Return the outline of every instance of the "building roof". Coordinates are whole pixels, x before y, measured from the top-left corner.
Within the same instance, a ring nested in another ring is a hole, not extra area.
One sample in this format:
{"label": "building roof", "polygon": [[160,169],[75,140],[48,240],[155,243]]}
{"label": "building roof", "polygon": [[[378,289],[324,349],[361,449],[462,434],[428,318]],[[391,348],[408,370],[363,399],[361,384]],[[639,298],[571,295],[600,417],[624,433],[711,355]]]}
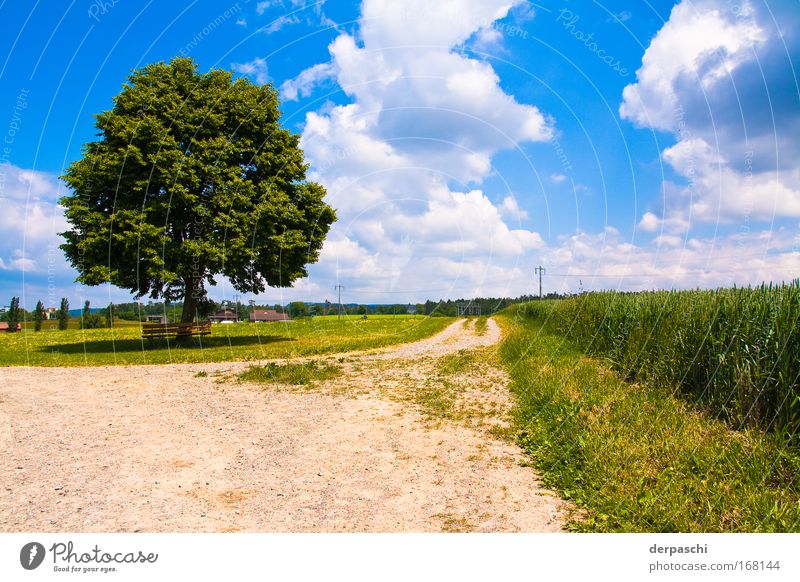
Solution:
{"label": "building roof", "polygon": [[284,313],[280,313],[273,309],[256,309],[251,312],[250,317],[250,321],[274,321],[287,320],[289,319],[288,315]]}

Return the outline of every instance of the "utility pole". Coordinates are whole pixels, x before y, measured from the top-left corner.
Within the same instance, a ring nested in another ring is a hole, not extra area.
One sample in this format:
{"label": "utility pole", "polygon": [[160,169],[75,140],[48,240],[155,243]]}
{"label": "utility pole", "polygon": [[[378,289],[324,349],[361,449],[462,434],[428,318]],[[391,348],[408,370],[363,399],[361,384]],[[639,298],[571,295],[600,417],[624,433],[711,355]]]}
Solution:
{"label": "utility pole", "polygon": [[345,287],[341,285],[336,285],[334,289],[338,289],[338,317],[340,321],[341,319],[341,290]]}
{"label": "utility pole", "polygon": [[535,273],[538,273],[539,279],[539,299],[542,299],[542,276],[545,272],[546,271],[544,267],[542,266],[537,266],[535,269]]}

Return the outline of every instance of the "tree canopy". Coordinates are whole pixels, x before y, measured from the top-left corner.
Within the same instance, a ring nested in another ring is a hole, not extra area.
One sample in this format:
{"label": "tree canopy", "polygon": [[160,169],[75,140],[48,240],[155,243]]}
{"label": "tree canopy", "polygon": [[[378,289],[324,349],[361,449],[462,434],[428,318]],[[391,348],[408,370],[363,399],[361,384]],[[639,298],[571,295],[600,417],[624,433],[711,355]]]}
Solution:
{"label": "tree canopy", "polygon": [[207,298],[207,289],[222,274],[242,293],[261,293],[269,286],[284,287],[307,275],[306,265],[316,261],[336,212],[324,201],[324,187],[306,179],[307,168],[297,135],[281,127],[277,92],[270,84],[260,86],[220,69],[201,74],[190,58],[176,58],[168,63],[154,63],[132,73],[110,109],[95,116],[99,139],[85,145],[83,157],[70,165],[63,178],[73,191],[60,200],[71,228],[62,234],[66,241],[61,247],[79,274],[78,281],[88,285],[111,283],[141,296],[184,301],[182,321],[190,321]]}

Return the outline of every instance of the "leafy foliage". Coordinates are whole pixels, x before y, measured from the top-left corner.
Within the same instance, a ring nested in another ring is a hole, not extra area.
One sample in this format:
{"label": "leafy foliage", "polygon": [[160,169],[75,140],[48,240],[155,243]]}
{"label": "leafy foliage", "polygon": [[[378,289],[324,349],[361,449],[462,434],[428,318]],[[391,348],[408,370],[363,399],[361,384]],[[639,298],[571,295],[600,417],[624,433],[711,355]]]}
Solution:
{"label": "leafy foliage", "polygon": [[80,325],[81,329],[93,329],[106,327],[106,321],[104,317],[98,313],[92,313],[90,307],[90,302],[86,299],[81,316]]}
{"label": "leafy foliage", "polygon": [[42,323],[44,316],[44,307],[40,299],[36,305],[34,312],[34,331],[41,331]]}
{"label": "leafy foliage", "polygon": [[206,285],[215,285],[218,274],[226,276],[240,293],[261,293],[267,285],[284,287],[307,275],[306,264],[316,261],[335,213],[323,200],[326,191],[318,184],[306,181],[306,168],[297,135],[281,128],[277,93],[271,85],[259,86],[219,69],[201,75],[190,58],[175,58],[169,63],[156,63],[133,72],[111,109],[96,116],[99,139],[86,145],[83,158],[71,164],[63,178],[75,192],[60,199],[72,228],[62,234],[66,242],[61,246],[83,284],[96,285],[107,282],[132,291],[135,295],[184,300],[182,321],[191,321],[206,301]]}
{"label": "leafy foliage", "polygon": [[58,315],[58,324],[59,330],[66,330],[68,326],[70,317],[69,312],[69,303],[66,298],[62,298],[60,304]]}
{"label": "leafy foliage", "polygon": [[19,330],[20,309],[19,308],[19,297],[12,297],[7,315],[8,329],[9,332],[15,332]]}

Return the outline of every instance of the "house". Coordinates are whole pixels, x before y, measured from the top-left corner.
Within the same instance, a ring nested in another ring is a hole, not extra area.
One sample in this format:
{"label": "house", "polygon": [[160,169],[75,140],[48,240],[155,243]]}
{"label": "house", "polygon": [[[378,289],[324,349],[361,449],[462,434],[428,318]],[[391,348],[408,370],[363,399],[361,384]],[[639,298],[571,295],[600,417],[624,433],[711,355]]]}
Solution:
{"label": "house", "polygon": [[238,318],[235,310],[227,308],[216,312],[208,317],[208,321],[215,323],[234,323],[238,321]]}
{"label": "house", "polygon": [[[6,322],[0,322],[0,331],[9,331],[9,324]],[[17,332],[19,329],[19,324],[17,324]]]}
{"label": "house", "polygon": [[250,322],[260,322],[283,321],[289,320],[289,316],[284,313],[280,313],[275,310],[268,309],[264,310],[256,309],[250,313]]}
{"label": "house", "polygon": [[44,310],[44,319],[49,320],[53,320],[57,319],[58,315],[58,309],[54,307],[49,307]]}
{"label": "house", "polygon": [[167,319],[166,315],[147,315],[146,318],[146,322],[151,323],[158,323],[165,324],[167,323]]}

